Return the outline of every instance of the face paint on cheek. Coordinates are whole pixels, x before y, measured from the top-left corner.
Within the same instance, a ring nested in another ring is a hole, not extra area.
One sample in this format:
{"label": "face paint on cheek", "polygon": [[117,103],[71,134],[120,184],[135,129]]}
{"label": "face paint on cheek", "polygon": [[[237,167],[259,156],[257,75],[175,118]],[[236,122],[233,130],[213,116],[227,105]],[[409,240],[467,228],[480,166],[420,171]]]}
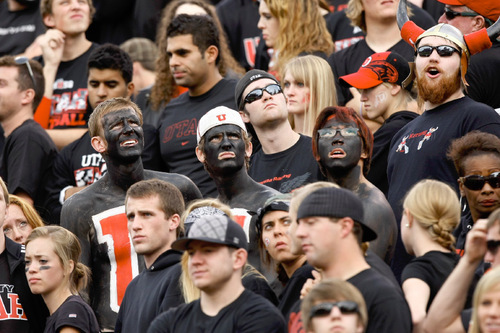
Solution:
{"label": "face paint on cheek", "polygon": [[267,248],[270,244],[270,239],[268,238],[264,238],[264,243]]}
{"label": "face paint on cheek", "polygon": [[377,107],[387,99],[387,96],[385,92],[381,92],[375,96],[375,101],[374,106]]}
{"label": "face paint on cheek", "polygon": [[40,266],[39,270],[47,270],[51,269],[51,266],[47,265],[43,265],[41,266]]}

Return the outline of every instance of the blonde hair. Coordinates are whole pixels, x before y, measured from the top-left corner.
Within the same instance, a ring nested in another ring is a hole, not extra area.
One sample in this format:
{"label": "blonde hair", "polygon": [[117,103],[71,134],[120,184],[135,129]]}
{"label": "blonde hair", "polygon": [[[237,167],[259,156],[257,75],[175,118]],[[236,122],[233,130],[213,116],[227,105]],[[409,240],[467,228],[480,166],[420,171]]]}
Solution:
{"label": "blonde hair", "polygon": [[89,133],[91,137],[100,136],[104,137],[102,125],[102,119],[106,114],[123,109],[133,109],[136,113],[140,121],[141,127],[143,123],[143,117],[142,112],[138,106],[133,102],[126,98],[120,97],[114,97],[116,98],[109,99],[99,104],[90,115],[88,123]]}
{"label": "blonde hair", "polygon": [[4,200],[5,200],[7,207],[10,203],[10,196],[6,185],[2,177],[0,177],[0,186],[4,196]]}
{"label": "blonde hair", "polygon": [[427,179],[419,182],[410,189],[406,196],[402,207],[409,212],[415,219],[420,226],[429,232],[433,241],[445,248],[454,251],[455,247],[455,239],[452,233],[460,221],[460,205],[455,191],[448,185],[442,182],[435,180]]}
{"label": "blonde hair", "polygon": [[27,222],[31,227],[33,229],[44,226],[45,225],[42,219],[35,209],[23,199],[15,195],[10,194],[9,197],[10,204],[13,204],[19,207],[26,218]]}
{"label": "blonde hair", "polygon": [[[288,72],[297,82],[302,82],[305,86],[309,88],[310,94],[309,103],[305,112],[304,123],[304,133],[309,136],[312,136],[314,126],[318,115],[325,107],[332,106],[337,106],[337,95],[333,72],[328,62],[320,57],[312,55],[299,56],[292,59],[284,66],[280,74],[281,81],[283,86],[285,76]],[[288,117],[293,128],[294,127],[293,118],[293,114]]]}
{"label": "blonde hair", "polygon": [[90,277],[90,272],[89,268],[80,262],[81,248],[79,240],[73,233],[62,227],[53,225],[35,228],[28,237],[26,241],[26,246],[32,241],[38,238],[46,238],[52,240],[54,251],[59,258],[64,269],[68,269],[71,261],[74,263],[74,267],[68,278],[70,283],[70,290],[73,294],[77,293],[87,285]]}
{"label": "blonde hair", "polygon": [[321,15],[320,8],[320,4],[318,0],[263,0],[267,5],[271,14],[279,21],[279,37],[274,48],[278,53],[278,60],[276,66],[273,70],[280,72],[280,68],[290,60],[302,53],[324,52],[327,56],[334,52],[334,44],[331,36],[327,29],[325,20]]}
{"label": "blonde hair", "polygon": [[354,301],[358,306],[359,313],[357,314],[358,318],[358,325],[360,322],[365,329],[369,318],[368,317],[366,305],[363,296],[359,290],[349,282],[338,279],[329,279],[321,281],[320,283],[314,286],[304,298],[301,305],[301,314],[303,326],[307,331],[313,331],[312,322],[310,316],[310,312],[313,306],[318,304],[322,301],[333,301],[337,302],[342,301]]}
{"label": "blonde hair", "polygon": [[468,333],[482,333],[480,326],[478,315],[478,309],[485,294],[496,291],[500,291],[500,267],[496,267],[490,271],[485,273],[478,283],[473,296],[473,309],[471,319],[471,325]]}

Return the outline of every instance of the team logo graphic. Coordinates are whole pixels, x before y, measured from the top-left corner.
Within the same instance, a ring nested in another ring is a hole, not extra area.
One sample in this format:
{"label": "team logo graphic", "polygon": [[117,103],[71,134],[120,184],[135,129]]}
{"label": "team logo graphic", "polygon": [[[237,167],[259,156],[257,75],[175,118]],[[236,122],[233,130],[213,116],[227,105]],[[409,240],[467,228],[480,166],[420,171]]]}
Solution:
{"label": "team logo graphic", "polygon": [[407,145],[407,140],[409,136],[404,136],[402,139],[401,143],[398,146],[396,150],[396,152],[405,152],[403,153],[408,154],[409,150],[409,147]]}
{"label": "team logo graphic", "polygon": [[216,116],[219,121],[223,121],[226,120],[226,114],[219,114],[221,115],[216,115]]}
{"label": "team logo graphic", "polygon": [[398,82],[398,73],[395,67],[391,64],[384,60],[371,60],[371,58],[367,59],[363,65],[365,67],[369,65],[369,69],[377,75],[379,81],[394,83]]}
{"label": "team logo graphic", "polygon": [[424,142],[429,140],[433,134],[434,132],[438,130],[438,127],[435,128],[431,127],[425,135],[423,139],[420,141],[418,145],[417,150],[419,150],[421,149]]}

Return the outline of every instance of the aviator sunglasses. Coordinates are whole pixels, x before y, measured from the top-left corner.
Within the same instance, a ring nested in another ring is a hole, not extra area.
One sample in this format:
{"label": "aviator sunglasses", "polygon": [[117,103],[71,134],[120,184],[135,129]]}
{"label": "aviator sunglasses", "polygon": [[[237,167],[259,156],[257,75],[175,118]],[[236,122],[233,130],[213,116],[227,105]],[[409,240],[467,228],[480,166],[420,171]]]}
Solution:
{"label": "aviator sunglasses", "polygon": [[310,318],[328,316],[331,312],[334,307],[338,308],[342,314],[353,314],[359,312],[358,304],[352,301],[341,301],[339,302],[326,302],[318,304],[312,307],[310,313]]}
{"label": "aviator sunglasses", "polygon": [[433,46],[427,45],[423,45],[425,46],[421,46],[416,49],[416,54],[417,54],[422,57],[429,57],[432,53],[434,49],[436,50],[439,56],[443,57],[447,57],[451,56],[454,52],[457,52],[460,56],[461,52],[461,51],[453,47],[448,45]]}
{"label": "aviator sunglasses", "polygon": [[471,175],[459,178],[464,186],[471,190],[481,190],[484,186],[486,182],[493,188],[500,188],[500,172],[495,172],[490,175],[485,177],[480,175]]}
{"label": "aviator sunglasses", "polygon": [[282,92],[282,88],[279,84],[273,83],[275,84],[270,84],[263,88],[258,88],[251,91],[245,97],[243,102],[246,103],[250,104],[262,98],[263,96],[263,92],[266,91],[269,95],[274,95],[278,94]]}
{"label": "aviator sunglasses", "polygon": [[26,65],[30,76],[33,83],[33,88],[36,89],[36,84],[33,72],[31,66],[29,62],[29,58],[20,56],[21,57],[16,57],[14,60],[16,64],[21,65]]}

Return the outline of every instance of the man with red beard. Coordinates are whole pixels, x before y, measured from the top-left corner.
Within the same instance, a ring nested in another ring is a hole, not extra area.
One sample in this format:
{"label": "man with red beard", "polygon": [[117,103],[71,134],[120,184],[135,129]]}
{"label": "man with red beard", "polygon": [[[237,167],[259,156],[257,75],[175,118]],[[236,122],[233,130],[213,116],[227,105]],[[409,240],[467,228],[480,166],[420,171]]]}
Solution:
{"label": "man with red beard", "polygon": [[[401,219],[403,198],[408,190],[419,180],[427,178],[440,180],[454,186],[458,194],[458,176],[451,161],[446,158],[446,152],[451,141],[464,135],[473,130],[488,132],[500,136],[500,116],[490,107],[477,102],[464,95],[465,75],[470,54],[461,32],[456,28],[447,24],[440,24],[422,33],[416,40],[415,74],[419,97],[425,108],[424,113],[403,127],[393,138],[389,154],[387,171],[389,184],[388,200],[394,211],[397,220]],[[398,278],[410,258],[406,253],[399,237],[392,265],[394,272]],[[405,149],[400,148],[405,140]]]}

